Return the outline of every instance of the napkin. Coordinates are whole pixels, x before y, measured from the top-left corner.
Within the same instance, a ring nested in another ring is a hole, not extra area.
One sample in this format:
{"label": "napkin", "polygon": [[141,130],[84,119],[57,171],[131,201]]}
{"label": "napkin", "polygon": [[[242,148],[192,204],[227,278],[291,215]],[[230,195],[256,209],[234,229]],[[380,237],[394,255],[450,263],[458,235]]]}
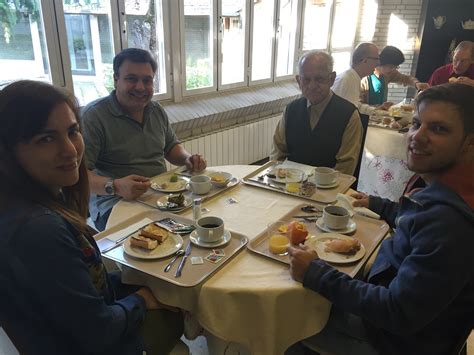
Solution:
{"label": "napkin", "polygon": [[336,197],[337,202],[336,205],[337,206],[343,207],[348,210],[351,217],[355,214],[357,214],[376,219],[380,219],[380,215],[365,207],[353,207],[353,203],[355,200],[355,198],[348,196],[344,194],[338,193]]}
{"label": "napkin", "polygon": [[144,218],[144,219],[129,226],[125,228],[111,234],[106,237],[108,239],[114,242],[115,242],[124,236],[131,234],[141,228],[153,222],[154,221],[148,218]]}

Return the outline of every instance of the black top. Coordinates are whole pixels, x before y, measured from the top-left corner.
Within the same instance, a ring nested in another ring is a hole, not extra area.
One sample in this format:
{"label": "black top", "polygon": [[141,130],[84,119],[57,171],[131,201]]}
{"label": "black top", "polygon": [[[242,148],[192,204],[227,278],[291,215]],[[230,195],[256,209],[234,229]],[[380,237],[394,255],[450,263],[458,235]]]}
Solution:
{"label": "black top", "polygon": [[289,154],[288,159],[297,162],[314,166],[319,166],[334,167],[336,163],[336,155],[340,148],[344,132],[349,121],[356,108],[352,103],[334,94],[333,95],[316,126],[311,131],[309,109],[307,106],[307,99],[303,97],[292,102],[287,106],[286,113],[286,141]]}

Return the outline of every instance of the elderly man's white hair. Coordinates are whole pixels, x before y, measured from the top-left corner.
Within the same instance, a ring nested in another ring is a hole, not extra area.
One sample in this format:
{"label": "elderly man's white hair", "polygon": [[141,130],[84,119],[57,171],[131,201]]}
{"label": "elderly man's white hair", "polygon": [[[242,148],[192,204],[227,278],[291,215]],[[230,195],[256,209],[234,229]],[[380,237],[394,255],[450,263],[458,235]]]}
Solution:
{"label": "elderly man's white hair", "polygon": [[305,60],[309,58],[317,58],[322,60],[326,62],[328,72],[330,73],[333,72],[333,68],[334,62],[332,56],[327,53],[327,52],[315,50],[314,50],[307,52],[301,56],[298,63],[298,67],[299,75],[302,75],[302,67],[304,63]]}
{"label": "elderly man's white hair", "polygon": [[474,42],[470,41],[461,41],[457,46],[454,51],[454,53],[460,50],[470,51],[471,59],[474,59]]}

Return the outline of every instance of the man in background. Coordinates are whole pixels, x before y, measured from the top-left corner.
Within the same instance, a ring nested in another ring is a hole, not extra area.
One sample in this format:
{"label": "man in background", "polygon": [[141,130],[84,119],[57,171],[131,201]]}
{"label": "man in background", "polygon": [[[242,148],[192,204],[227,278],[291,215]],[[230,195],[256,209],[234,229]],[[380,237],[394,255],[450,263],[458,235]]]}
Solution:
{"label": "man in background", "polygon": [[351,59],[351,68],[343,72],[337,76],[332,87],[333,92],[338,95],[354,104],[358,108],[360,113],[370,115],[375,108],[384,109],[388,109],[392,103],[383,104],[375,107],[360,102],[361,90],[361,79],[373,73],[374,69],[379,63],[379,52],[376,44],[364,42],[359,44],[353,51]]}
{"label": "man in background", "polygon": [[450,82],[450,83],[455,82],[474,86],[474,42],[468,41],[461,41],[455,49],[453,55],[452,63],[440,67],[433,72],[428,82],[430,86],[438,85]]}
{"label": "man in background", "polygon": [[98,230],[104,230],[113,206],[122,198],[129,200],[135,199],[142,195],[151,185],[150,178],[166,171],[165,159],[176,166],[186,165],[187,169],[199,171],[206,168],[206,161],[199,155],[190,155],[180,143],[171,126],[166,113],[159,103],[152,100],[154,89],[154,76],[158,65],[147,51],[135,48],[128,48],[116,55],[113,62],[115,90],[107,97],[96,100],[85,107],[82,112],[82,120],[86,149],[85,153],[88,165],[90,190],[92,194],[90,202],[90,214]]}
{"label": "man in background", "polygon": [[393,46],[385,46],[380,53],[380,60],[379,65],[376,66],[373,73],[363,78],[361,82],[361,102],[374,106],[382,105],[387,102],[388,88],[388,83],[396,83],[401,85],[414,87],[418,90],[425,90],[430,86],[426,83],[421,83],[414,77],[400,73],[398,70],[399,67],[405,60],[403,53],[397,48]]}
{"label": "man in background", "polygon": [[271,159],[280,160],[287,158],[293,161],[309,165],[332,167],[346,174],[353,174],[358,161],[362,138],[362,127],[359,114],[355,106],[348,101],[332,93],[330,88],[334,81],[333,60],[331,56],[321,51],[311,51],[302,56],[299,61],[299,74],[295,77],[304,96],[288,104],[283,115],[276,128],[274,135]]}

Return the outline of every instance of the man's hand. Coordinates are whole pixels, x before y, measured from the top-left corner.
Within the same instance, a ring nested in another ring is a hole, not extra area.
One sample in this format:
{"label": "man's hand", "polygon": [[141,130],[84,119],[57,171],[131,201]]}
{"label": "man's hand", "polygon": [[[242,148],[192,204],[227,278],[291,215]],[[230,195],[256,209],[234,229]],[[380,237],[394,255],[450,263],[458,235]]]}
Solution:
{"label": "man's hand", "polygon": [[136,175],[130,175],[123,178],[114,180],[115,193],[120,196],[127,200],[132,200],[137,198],[147,191],[151,184],[150,179],[142,176]]}
{"label": "man's hand", "polygon": [[353,206],[356,207],[364,207],[368,208],[369,206],[369,196],[366,194],[361,192],[357,192],[350,195],[356,199],[353,203]]}
{"label": "man's hand", "polygon": [[188,156],[185,161],[185,164],[188,170],[193,171],[201,171],[205,169],[207,165],[206,161],[201,155],[197,154],[193,154],[193,155]]}
{"label": "man's hand", "polygon": [[376,106],[376,109],[383,110],[387,110],[395,103],[391,102],[384,102],[384,103],[378,106]]}
{"label": "man's hand", "polygon": [[295,247],[291,246],[287,248],[290,256],[290,273],[293,278],[294,279],[299,282],[303,282],[304,276],[309,266],[312,261],[318,258],[317,252],[305,246],[301,246]]}
{"label": "man's hand", "polygon": [[457,78],[456,83],[459,83],[467,85],[474,86],[474,80],[473,80],[468,77],[464,76],[461,76]]}

